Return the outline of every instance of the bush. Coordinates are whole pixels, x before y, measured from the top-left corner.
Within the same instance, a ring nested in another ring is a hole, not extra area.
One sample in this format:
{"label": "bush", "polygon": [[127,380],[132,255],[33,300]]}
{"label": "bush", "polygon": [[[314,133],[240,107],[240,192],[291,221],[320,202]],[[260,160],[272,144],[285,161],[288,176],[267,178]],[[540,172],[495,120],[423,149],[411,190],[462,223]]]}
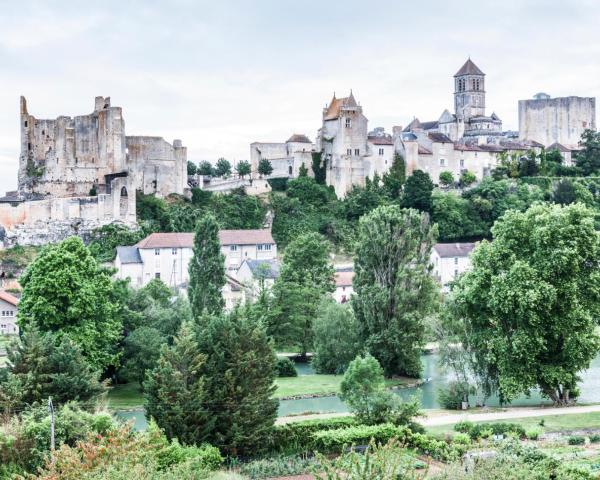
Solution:
{"label": "bush", "polygon": [[438,389],[438,400],[443,407],[447,409],[458,410],[462,408],[462,403],[464,398],[468,398],[468,394],[470,393],[470,389],[469,385],[463,382],[453,381],[447,385],[447,387]]}
{"label": "bush", "polygon": [[466,433],[457,433],[452,437],[452,441],[454,444],[461,445],[469,445],[471,444],[471,440],[470,436]]}
{"label": "bush", "polygon": [[352,417],[339,417],[323,420],[314,420],[290,423],[284,425],[276,426],[273,431],[270,442],[270,450],[273,452],[292,453],[309,452],[314,450],[315,444],[315,440],[313,436],[315,432],[339,429],[356,425],[357,421]]}
{"label": "bush", "polygon": [[538,440],[540,435],[543,433],[543,429],[534,427],[526,431],[526,435],[527,439],[532,440]]}
{"label": "bush", "polygon": [[596,443],[600,442],[600,434],[596,434],[591,434],[589,438],[591,443]]}
{"label": "bush", "polygon": [[585,437],[583,436],[577,435],[573,435],[568,437],[567,441],[569,445],[581,445],[585,444]]}
{"label": "bush", "polygon": [[303,456],[284,456],[268,458],[257,460],[241,465],[239,469],[239,473],[251,479],[261,479],[274,477],[298,475],[309,472],[313,466],[319,465],[316,458],[302,455]]}
{"label": "bush", "polygon": [[298,374],[293,361],[287,357],[277,358],[276,369],[278,377],[296,377]]}
{"label": "bush", "polygon": [[323,453],[328,452],[340,452],[346,447],[357,445],[368,445],[372,439],[375,443],[386,443],[390,440],[395,438],[404,443],[410,435],[410,431],[405,427],[401,427],[391,424],[382,424],[380,425],[359,425],[335,430],[321,431],[314,433],[315,442],[315,446],[318,451]]}
{"label": "bush", "polygon": [[494,435],[505,435],[512,434],[520,438],[525,438],[526,434],[525,430],[521,425],[513,423],[488,423],[484,424],[477,424],[472,427],[469,433],[470,437],[475,440],[481,438],[485,438],[484,433],[487,434],[489,430]]}
{"label": "bush", "polygon": [[474,423],[466,420],[462,420],[454,425],[453,429],[458,432],[470,434],[470,433],[474,426]]}
{"label": "bush", "polygon": [[165,442],[164,447],[156,453],[158,468],[165,469],[169,467],[189,461],[193,461],[195,466],[201,470],[210,471],[218,469],[223,463],[223,459],[218,448],[210,445],[202,445],[198,447],[194,446],[183,446],[175,438],[171,443]]}

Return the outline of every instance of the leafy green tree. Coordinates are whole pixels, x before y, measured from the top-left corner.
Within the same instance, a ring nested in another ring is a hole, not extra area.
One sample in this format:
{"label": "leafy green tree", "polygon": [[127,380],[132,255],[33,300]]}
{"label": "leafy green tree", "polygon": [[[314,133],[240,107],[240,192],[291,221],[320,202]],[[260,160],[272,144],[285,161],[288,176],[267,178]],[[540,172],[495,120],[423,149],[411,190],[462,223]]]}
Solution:
{"label": "leafy green tree", "polygon": [[23,291],[18,314],[19,324],[25,331],[35,326],[42,332],[51,332],[69,338],[80,347],[83,353],[93,370],[102,370],[111,365],[116,365],[119,357],[117,345],[121,337],[122,329],[121,318],[117,315],[118,305],[114,302],[113,285],[110,271],[99,266],[79,237],[71,237],[58,244],[46,246],[29,266],[20,279]]}
{"label": "leafy green tree", "polygon": [[236,309],[228,314],[210,317],[207,323],[198,333],[199,350],[206,356],[206,361],[202,369],[205,380],[204,389],[206,398],[205,407],[214,423],[214,427],[205,440],[214,445],[218,445],[227,453],[233,455],[243,455],[260,450],[271,433],[277,413],[278,403],[276,399],[271,398],[275,390],[274,385],[276,358],[263,326],[251,318],[244,309]]}
{"label": "leafy green tree", "polygon": [[298,177],[307,177],[308,175],[308,170],[304,163],[303,163],[300,165]]}
{"label": "leafy green tree", "polygon": [[420,170],[416,170],[408,178],[404,186],[404,190],[401,201],[401,206],[405,208],[411,208],[430,213],[432,205],[432,194],[434,186],[428,173],[426,173]]}
{"label": "leafy green tree", "polygon": [[218,314],[223,310],[224,304],[221,290],[225,283],[224,257],[221,250],[218,234],[219,228],[216,220],[213,215],[207,214],[198,223],[195,231],[193,252],[193,256],[189,264],[189,283],[188,296],[190,300],[191,308],[195,319],[199,319],[203,314]]}
{"label": "leafy green tree", "polygon": [[348,406],[350,410],[357,418],[359,422],[367,424],[394,423],[407,424],[414,416],[418,415],[418,407],[416,401],[404,404],[400,402],[400,398],[385,388],[384,372],[376,358],[367,354],[363,356],[357,356],[349,365],[345,373],[340,386],[340,397]]}
{"label": "leafy green tree", "polygon": [[120,375],[129,382],[137,382],[142,386],[146,376],[146,372],[154,368],[159,358],[162,346],[167,343],[167,338],[160,331],[153,327],[141,326],[130,333],[124,340],[124,355],[123,367]]}
{"label": "leafy green tree", "polygon": [[406,180],[406,164],[404,159],[401,154],[395,152],[393,161],[389,171],[383,176],[383,183],[389,195],[392,199],[398,199],[401,194],[403,186]]}
{"label": "leafy green tree", "polygon": [[331,298],[324,298],[319,306],[313,326],[314,345],[313,350],[314,354],[311,364],[317,373],[328,374],[339,374],[345,371],[350,363],[360,351],[361,347],[359,328],[352,310],[348,304],[338,304]]}
{"label": "leafy green tree", "polygon": [[136,195],[136,214],[138,222],[142,224],[143,229],[147,234],[155,231],[166,232],[170,231],[171,221],[169,215],[168,206],[164,199],[158,198],[151,194],[146,195],[137,190]]}
{"label": "leafy green tree", "polygon": [[265,176],[269,176],[273,172],[273,168],[271,162],[267,159],[262,159],[259,161],[258,168],[258,173],[261,175]]}
{"label": "leafy green tree", "polygon": [[190,161],[187,161],[187,175],[189,175],[191,176],[196,174],[197,172],[197,168],[196,164]]}
{"label": "leafy green tree", "polygon": [[480,218],[477,211],[469,201],[451,192],[447,193],[438,192],[434,192],[432,198],[432,204],[431,221],[438,226],[439,236],[439,241],[444,242],[449,242],[464,241],[481,238],[485,236],[489,233],[488,227],[484,221]]}
{"label": "leafy green tree", "polygon": [[315,233],[308,233],[299,237],[289,244],[284,253],[283,257],[283,261],[279,278],[283,281],[294,281],[298,283],[306,283],[315,287],[325,293],[331,293],[334,289],[334,270],[332,266],[329,262],[329,245],[322,235]]}
{"label": "leafy green tree", "polygon": [[417,377],[421,371],[420,353],[424,342],[424,319],[437,307],[439,291],[431,275],[430,253],[437,231],[437,227],[431,227],[427,215],[412,209],[405,210],[395,206],[382,206],[360,219],[358,244],[355,260],[354,294],[351,301],[366,349],[379,360],[387,375],[402,374]]}
{"label": "leafy green tree", "polygon": [[474,173],[468,170],[466,170],[462,172],[462,173],[459,180],[461,186],[464,187],[468,187],[474,183],[475,183],[477,179]]}
{"label": "leafy green tree", "polygon": [[[73,400],[89,407],[93,406],[98,397],[105,391],[105,386],[98,381],[99,373],[91,369],[82,354],[80,348],[67,337],[56,337],[49,333],[41,333],[37,328],[33,327],[23,333],[21,341],[12,345],[8,350],[8,374],[5,380],[0,383],[0,392],[15,385],[21,385],[18,393],[19,407],[45,401],[51,396],[56,404],[62,404]],[[13,403],[12,408],[17,407]]]}
{"label": "leafy green tree", "polygon": [[347,194],[342,203],[346,219],[352,222],[357,222],[359,218],[381,205],[388,203],[385,188],[381,186],[379,177],[377,173],[372,181],[367,177],[365,183],[365,187],[353,186],[352,190]]}
{"label": "leafy green tree", "polygon": [[569,179],[562,179],[557,183],[553,193],[553,201],[558,204],[567,205],[573,203],[577,200],[575,189],[573,182]]}
{"label": "leafy green tree", "polygon": [[235,168],[238,175],[243,178],[251,173],[251,167],[249,162],[245,160],[243,160],[238,162]]}
{"label": "leafy green tree", "polygon": [[99,263],[112,262],[116,256],[116,246],[134,245],[144,238],[144,232],[140,229],[134,230],[124,225],[116,223],[111,223],[94,230],[91,235],[90,243],[87,245],[91,253]]}
{"label": "leafy green tree", "polygon": [[229,195],[212,195],[209,207],[209,211],[214,215],[218,222],[220,227],[224,229],[253,229],[262,228],[266,212],[266,208],[258,197],[246,194],[243,188],[233,190]]}
{"label": "leafy green tree", "polygon": [[200,175],[207,176],[211,176],[215,173],[212,164],[208,161],[204,161],[200,162],[197,169],[197,173]]}
{"label": "leafy green tree", "polygon": [[220,177],[226,177],[230,175],[232,170],[231,167],[231,163],[224,158],[219,158],[217,161],[216,166],[214,172],[215,176]]}
{"label": "leafy green tree", "polygon": [[170,440],[176,438],[184,444],[201,444],[209,438],[217,420],[207,405],[213,398],[206,393],[203,371],[207,357],[200,352],[191,323],[184,323],[172,347],[163,346],[156,367],[150,371],[144,384],[144,392],[146,415],[149,419],[154,419]]}
{"label": "leafy green tree", "polygon": [[519,176],[522,177],[530,176],[534,176],[538,175],[540,171],[540,167],[537,160],[537,156],[535,152],[531,150],[527,155],[520,158],[519,163]]}
{"label": "leafy green tree", "polygon": [[452,172],[448,171],[444,171],[440,173],[439,177],[439,181],[440,185],[444,187],[448,187],[454,184],[455,181]]}
{"label": "leafy green tree", "polygon": [[556,404],[567,405],[577,396],[578,372],[587,369],[600,348],[600,342],[595,331],[600,305],[600,276],[597,270],[600,254],[598,232],[594,229],[594,213],[579,203],[567,206],[536,204],[525,212],[509,211],[492,228],[493,242],[482,242],[472,254],[472,269],[460,277],[454,289],[458,317],[465,322],[465,342],[493,380],[502,400],[509,401],[537,387]]}
{"label": "leafy green tree", "polygon": [[600,169],[600,132],[588,129],[583,132],[579,145],[583,148],[577,153],[575,160],[577,165],[581,170],[584,176],[588,176],[597,173]]}
{"label": "leafy green tree", "polygon": [[312,169],[316,183],[323,185],[325,185],[326,181],[326,163],[323,157],[323,152],[312,152]]}
{"label": "leafy green tree", "polygon": [[170,224],[169,231],[174,232],[187,232],[194,231],[196,224],[203,215],[204,211],[189,204],[171,204],[168,209],[169,219]]}

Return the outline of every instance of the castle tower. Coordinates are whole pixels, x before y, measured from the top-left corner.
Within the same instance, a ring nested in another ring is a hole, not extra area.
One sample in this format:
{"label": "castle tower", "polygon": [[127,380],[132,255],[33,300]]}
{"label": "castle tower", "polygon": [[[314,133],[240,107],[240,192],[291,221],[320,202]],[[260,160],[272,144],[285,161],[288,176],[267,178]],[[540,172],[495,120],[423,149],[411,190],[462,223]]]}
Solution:
{"label": "castle tower", "polygon": [[484,79],[485,75],[473,62],[470,57],[454,76],[455,86],[454,101],[455,99],[455,113],[458,118],[468,121],[471,117],[485,116],[485,86]]}

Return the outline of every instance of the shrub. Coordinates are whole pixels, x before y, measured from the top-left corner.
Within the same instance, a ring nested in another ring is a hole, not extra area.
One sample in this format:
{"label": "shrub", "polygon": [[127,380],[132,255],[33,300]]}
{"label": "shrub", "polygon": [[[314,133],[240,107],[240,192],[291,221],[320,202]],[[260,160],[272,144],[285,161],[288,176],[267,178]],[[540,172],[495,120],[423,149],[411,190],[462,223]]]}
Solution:
{"label": "shrub", "polygon": [[186,462],[193,461],[194,465],[201,470],[210,471],[218,469],[223,463],[223,459],[218,448],[210,445],[205,444],[198,447],[194,446],[183,446],[175,438],[170,444],[165,441],[163,448],[157,452],[156,456],[158,465],[160,469],[165,469],[172,466]]}
{"label": "shrub", "polygon": [[252,479],[260,479],[284,476],[299,475],[310,471],[311,467],[318,465],[318,462],[316,458],[303,455],[301,456],[283,456],[268,458],[257,460],[241,465],[239,469],[239,473]]}
{"label": "shrub", "polygon": [[316,449],[320,452],[340,452],[345,447],[356,445],[368,445],[372,440],[378,443],[385,443],[392,439],[397,439],[404,443],[411,434],[409,430],[405,427],[401,427],[391,424],[382,424],[380,425],[359,425],[335,430],[321,431],[314,433],[315,443]]}
{"label": "shrub", "polygon": [[471,440],[470,436],[466,433],[456,433],[452,438],[452,443],[459,445],[469,445],[471,444]]}
{"label": "shrub", "polygon": [[462,420],[455,424],[453,428],[457,432],[470,434],[470,433],[474,426],[474,423],[466,420]]}
{"label": "shrub", "polygon": [[438,389],[438,400],[443,407],[447,409],[457,410],[462,408],[462,403],[465,398],[468,398],[468,394],[470,393],[470,389],[469,385],[463,382],[452,381],[444,388]]}
{"label": "shrub", "polygon": [[478,424],[474,425],[469,433],[472,439],[485,438],[483,434],[490,430],[493,435],[504,435],[513,434],[519,438],[525,438],[526,434],[525,429],[521,425],[513,423],[500,423],[494,423]]}
{"label": "shrub", "polygon": [[291,453],[308,452],[314,450],[315,442],[313,435],[316,432],[338,429],[356,425],[357,421],[352,417],[339,417],[322,420],[314,420],[290,423],[284,425],[276,426],[272,433],[270,443],[270,450],[274,452]]}
{"label": "shrub", "polygon": [[591,434],[589,438],[591,443],[596,443],[600,442],[600,434],[596,434]]}
{"label": "shrub", "polygon": [[543,433],[543,429],[534,427],[526,431],[526,437],[530,440],[538,440],[540,435]]}
{"label": "shrub", "polygon": [[585,442],[585,437],[583,436],[577,435],[573,435],[568,437],[567,441],[569,445],[583,445]]}
{"label": "shrub", "polygon": [[296,377],[298,374],[294,363],[289,357],[277,358],[276,369],[278,377]]}

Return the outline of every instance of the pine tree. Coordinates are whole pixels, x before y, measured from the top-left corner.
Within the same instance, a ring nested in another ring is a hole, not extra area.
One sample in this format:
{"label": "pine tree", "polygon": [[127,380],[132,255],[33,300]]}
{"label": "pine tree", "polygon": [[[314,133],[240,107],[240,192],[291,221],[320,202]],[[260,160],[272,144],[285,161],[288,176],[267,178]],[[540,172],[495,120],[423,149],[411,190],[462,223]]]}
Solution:
{"label": "pine tree", "polygon": [[214,428],[207,439],[209,443],[220,446],[225,452],[233,455],[246,454],[259,450],[269,436],[277,415],[278,403],[276,399],[271,398],[275,390],[274,383],[276,358],[263,326],[251,318],[244,309],[236,309],[228,314],[210,317],[198,335],[199,350],[207,357],[203,369],[205,380],[204,390],[207,400],[206,405],[214,422]]}
{"label": "pine tree", "polygon": [[194,240],[193,255],[189,265],[189,285],[188,294],[194,318],[198,319],[205,314],[219,314],[223,309],[224,305],[221,290],[225,282],[224,257],[222,253],[218,236],[219,226],[214,216],[207,214],[197,224]]}
{"label": "pine tree", "polygon": [[400,195],[406,179],[406,166],[405,161],[401,154],[395,153],[392,165],[387,173],[383,177],[383,183],[389,195],[393,199],[397,199]]}
{"label": "pine tree", "polygon": [[429,174],[420,170],[415,170],[411,176],[406,181],[404,188],[404,192],[401,201],[402,208],[412,208],[426,212],[431,212],[432,208],[432,194],[434,186]]}
{"label": "pine tree", "polygon": [[153,418],[164,431],[169,439],[177,438],[184,444],[199,444],[207,440],[215,421],[205,404],[206,400],[202,370],[206,357],[200,353],[191,323],[186,322],[182,326],[173,346],[163,346],[160,357],[156,366],[148,375],[144,385],[146,414],[148,418]]}

